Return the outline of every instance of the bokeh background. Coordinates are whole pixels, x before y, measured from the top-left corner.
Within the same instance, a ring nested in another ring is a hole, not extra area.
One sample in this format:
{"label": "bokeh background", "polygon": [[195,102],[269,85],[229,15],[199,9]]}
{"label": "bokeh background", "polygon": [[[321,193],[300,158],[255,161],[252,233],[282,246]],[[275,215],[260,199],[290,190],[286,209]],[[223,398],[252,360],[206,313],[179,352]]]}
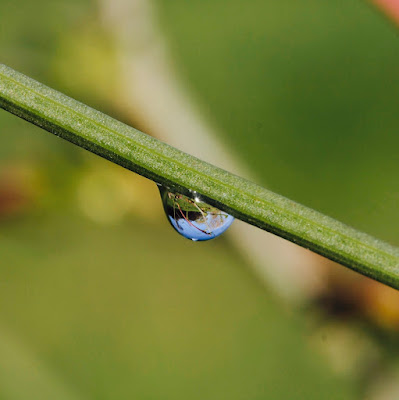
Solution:
{"label": "bokeh background", "polygon": [[[399,293],[260,230],[236,221],[228,234],[211,242],[193,243],[177,235],[167,224],[155,184],[86,152],[2,111],[0,124],[0,399],[281,399],[359,399],[386,400],[399,398]],[[357,0],[338,1],[152,0],[0,0],[0,38],[1,62],[186,151],[249,178],[277,192],[399,246],[399,157],[399,39],[396,27],[371,4]]]}

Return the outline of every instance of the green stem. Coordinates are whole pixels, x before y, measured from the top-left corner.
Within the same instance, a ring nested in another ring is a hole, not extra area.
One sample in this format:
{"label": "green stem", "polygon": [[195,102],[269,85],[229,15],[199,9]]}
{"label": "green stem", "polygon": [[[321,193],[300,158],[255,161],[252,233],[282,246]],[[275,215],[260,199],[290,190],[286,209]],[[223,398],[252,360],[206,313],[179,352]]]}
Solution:
{"label": "green stem", "polygon": [[66,96],[5,66],[0,64],[0,107],[56,135],[137,173],[186,195],[192,190],[202,194],[208,203],[221,209],[244,221],[287,239],[372,278],[399,289],[399,249],[353,229],[337,221],[272,192],[253,183],[184,153],[166,144]]}

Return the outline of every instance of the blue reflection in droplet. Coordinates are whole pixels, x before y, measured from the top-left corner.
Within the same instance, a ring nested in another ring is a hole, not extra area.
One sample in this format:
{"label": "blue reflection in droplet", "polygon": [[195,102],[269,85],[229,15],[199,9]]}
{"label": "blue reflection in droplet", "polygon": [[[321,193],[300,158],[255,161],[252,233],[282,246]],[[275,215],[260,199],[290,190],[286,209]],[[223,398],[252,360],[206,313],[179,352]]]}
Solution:
{"label": "blue reflection in droplet", "polygon": [[198,194],[194,192],[192,197],[188,197],[172,191],[160,185],[159,188],[166,216],[173,227],[178,233],[187,238],[194,241],[203,241],[215,238],[223,233],[232,224],[234,217],[204,202]]}

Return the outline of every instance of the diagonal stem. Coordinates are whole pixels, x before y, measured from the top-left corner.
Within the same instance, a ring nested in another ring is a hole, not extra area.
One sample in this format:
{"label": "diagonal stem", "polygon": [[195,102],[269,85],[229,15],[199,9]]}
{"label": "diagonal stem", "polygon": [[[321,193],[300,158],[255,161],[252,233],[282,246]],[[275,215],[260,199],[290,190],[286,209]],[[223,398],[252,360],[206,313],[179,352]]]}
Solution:
{"label": "diagonal stem", "polygon": [[399,289],[399,249],[347,226],[335,220],[263,188],[253,183],[191,156],[116,120],[9,68],[0,64],[0,107],[50,132],[109,160],[159,183],[168,186],[185,195],[190,195],[190,190],[200,193],[208,203],[244,221],[263,229],[276,234],[363,274]]}

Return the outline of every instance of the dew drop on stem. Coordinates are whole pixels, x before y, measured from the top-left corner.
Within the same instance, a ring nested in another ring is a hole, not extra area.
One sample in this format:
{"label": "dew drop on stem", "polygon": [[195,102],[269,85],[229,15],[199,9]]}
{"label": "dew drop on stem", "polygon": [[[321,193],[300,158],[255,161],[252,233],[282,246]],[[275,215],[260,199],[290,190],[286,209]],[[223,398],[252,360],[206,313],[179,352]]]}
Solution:
{"label": "dew drop on stem", "polygon": [[158,185],[164,209],[169,222],[176,231],[184,237],[193,241],[204,241],[216,238],[226,231],[228,227],[232,224],[234,217],[204,202],[198,193],[193,192],[191,197],[186,196],[172,191],[162,185]]}

